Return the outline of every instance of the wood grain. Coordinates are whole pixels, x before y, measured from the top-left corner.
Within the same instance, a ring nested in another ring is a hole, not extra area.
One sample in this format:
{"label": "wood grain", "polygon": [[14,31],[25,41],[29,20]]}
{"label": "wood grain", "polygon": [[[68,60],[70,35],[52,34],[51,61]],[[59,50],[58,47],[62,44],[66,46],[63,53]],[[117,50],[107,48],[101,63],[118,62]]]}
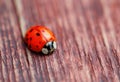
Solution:
{"label": "wood grain", "polygon": [[[120,19],[119,15],[120,11],[120,1],[118,0],[60,0],[0,0],[0,82],[120,82],[120,37],[119,39],[120,33]],[[57,50],[52,54],[48,56],[41,56],[41,54],[37,54],[32,52],[28,50],[23,41],[25,33],[28,28],[34,25],[44,25],[53,31],[57,38]]]}

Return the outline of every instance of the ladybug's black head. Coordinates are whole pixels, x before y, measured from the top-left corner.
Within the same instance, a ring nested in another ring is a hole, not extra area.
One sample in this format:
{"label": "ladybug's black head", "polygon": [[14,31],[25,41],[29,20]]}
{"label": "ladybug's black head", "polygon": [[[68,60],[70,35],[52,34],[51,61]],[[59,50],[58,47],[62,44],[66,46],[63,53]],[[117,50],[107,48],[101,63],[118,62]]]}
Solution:
{"label": "ladybug's black head", "polygon": [[56,48],[56,42],[55,41],[51,41],[47,43],[42,49],[42,53],[45,54],[49,54],[53,52]]}

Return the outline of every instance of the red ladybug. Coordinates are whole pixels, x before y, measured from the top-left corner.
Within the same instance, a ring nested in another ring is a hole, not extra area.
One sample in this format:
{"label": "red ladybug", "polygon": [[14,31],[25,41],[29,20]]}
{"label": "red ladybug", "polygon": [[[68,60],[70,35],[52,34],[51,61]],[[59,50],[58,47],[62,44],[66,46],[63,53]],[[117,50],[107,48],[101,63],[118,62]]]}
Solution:
{"label": "red ladybug", "polygon": [[28,30],[25,36],[25,41],[29,49],[36,52],[42,52],[44,54],[49,54],[55,50],[56,48],[56,39],[54,35],[50,30],[43,26],[33,26],[29,29]]}

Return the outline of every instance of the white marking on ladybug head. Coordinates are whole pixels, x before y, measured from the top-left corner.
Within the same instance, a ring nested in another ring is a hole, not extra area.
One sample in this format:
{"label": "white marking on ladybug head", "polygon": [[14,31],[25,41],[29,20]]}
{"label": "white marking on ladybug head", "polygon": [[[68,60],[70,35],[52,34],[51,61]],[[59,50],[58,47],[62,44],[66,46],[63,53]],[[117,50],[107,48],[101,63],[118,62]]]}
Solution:
{"label": "white marking on ladybug head", "polygon": [[47,46],[53,42],[47,42],[46,46]]}
{"label": "white marking on ladybug head", "polygon": [[58,48],[57,47],[56,42],[54,40],[53,45],[54,49]]}
{"label": "white marking on ladybug head", "polygon": [[48,54],[48,49],[46,48],[42,48],[42,53],[44,54]]}

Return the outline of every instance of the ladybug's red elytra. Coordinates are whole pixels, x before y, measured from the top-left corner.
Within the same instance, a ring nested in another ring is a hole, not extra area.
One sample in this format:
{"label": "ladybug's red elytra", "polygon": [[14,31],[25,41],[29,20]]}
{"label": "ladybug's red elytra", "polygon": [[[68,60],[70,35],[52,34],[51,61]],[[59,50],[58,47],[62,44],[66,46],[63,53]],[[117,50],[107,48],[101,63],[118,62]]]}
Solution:
{"label": "ladybug's red elytra", "polygon": [[29,49],[36,52],[42,52],[44,54],[49,54],[53,52],[56,48],[56,40],[55,36],[49,29],[44,26],[33,26],[29,28],[25,36],[25,41]]}

